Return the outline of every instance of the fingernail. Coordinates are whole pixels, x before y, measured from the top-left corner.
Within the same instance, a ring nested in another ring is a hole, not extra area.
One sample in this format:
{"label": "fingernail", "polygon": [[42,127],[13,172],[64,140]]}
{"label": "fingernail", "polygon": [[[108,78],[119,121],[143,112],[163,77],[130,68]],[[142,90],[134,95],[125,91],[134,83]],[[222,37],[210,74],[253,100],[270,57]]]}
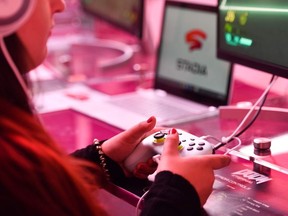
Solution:
{"label": "fingernail", "polygon": [[174,128],[173,128],[169,130],[169,134],[176,134],[177,132],[178,131]]}
{"label": "fingernail", "polygon": [[151,117],[147,120],[147,123],[151,123],[153,120],[153,116]]}

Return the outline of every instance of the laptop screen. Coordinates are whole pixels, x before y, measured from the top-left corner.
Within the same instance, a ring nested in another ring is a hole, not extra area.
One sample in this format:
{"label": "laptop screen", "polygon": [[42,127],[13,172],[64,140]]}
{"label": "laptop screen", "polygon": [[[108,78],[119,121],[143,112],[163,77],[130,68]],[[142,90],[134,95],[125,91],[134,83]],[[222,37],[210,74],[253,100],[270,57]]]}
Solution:
{"label": "laptop screen", "polygon": [[155,88],[164,90],[170,93],[209,105],[213,106],[226,105],[229,99],[231,72],[231,63],[216,58],[216,45],[217,9],[215,6],[199,5],[195,4],[166,1],[164,13],[160,45],[158,53],[157,65],[155,83]]}

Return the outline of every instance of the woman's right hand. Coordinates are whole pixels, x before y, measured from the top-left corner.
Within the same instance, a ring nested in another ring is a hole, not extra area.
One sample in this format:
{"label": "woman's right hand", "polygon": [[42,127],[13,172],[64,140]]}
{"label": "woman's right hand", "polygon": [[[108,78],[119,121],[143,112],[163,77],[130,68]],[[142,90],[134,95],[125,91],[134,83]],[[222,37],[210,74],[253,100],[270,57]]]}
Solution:
{"label": "woman's right hand", "polygon": [[219,169],[229,165],[230,161],[230,157],[223,155],[203,155],[199,156],[183,157],[179,156],[178,148],[179,138],[176,129],[171,129],[168,136],[166,138],[163,151],[161,155],[161,159],[159,162],[156,172],[158,172],[166,170],[179,175],[186,179],[193,185],[197,192],[199,196],[202,206],[205,204],[208,198],[212,191],[213,184],[215,179],[214,172],[215,169]]}

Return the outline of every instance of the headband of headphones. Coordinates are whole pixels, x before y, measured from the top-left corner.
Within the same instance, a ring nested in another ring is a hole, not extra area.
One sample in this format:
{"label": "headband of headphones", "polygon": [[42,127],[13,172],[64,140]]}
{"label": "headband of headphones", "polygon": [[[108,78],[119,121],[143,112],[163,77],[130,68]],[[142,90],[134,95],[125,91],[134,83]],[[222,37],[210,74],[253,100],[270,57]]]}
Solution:
{"label": "headband of headphones", "polygon": [[0,38],[8,35],[16,31],[26,20],[30,15],[37,0],[0,0]]}

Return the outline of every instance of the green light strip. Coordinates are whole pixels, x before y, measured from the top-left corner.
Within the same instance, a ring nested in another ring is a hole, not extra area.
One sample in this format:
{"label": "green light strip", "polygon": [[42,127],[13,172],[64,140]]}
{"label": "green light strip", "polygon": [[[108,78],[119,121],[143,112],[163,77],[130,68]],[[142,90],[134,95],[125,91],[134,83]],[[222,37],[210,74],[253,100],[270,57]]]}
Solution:
{"label": "green light strip", "polygon": [[251,46],[252,44],[252,40],[248,38],[245,38],[241,37],[239,43],[240,44],[246,46]]}
{"label": "green light strip", "polygon": [[239,36],[236,35],[232,36],[232,34],[227,32],[225,34],[225,39],[226,43],[232,46],[236,46],[240,45],[244,46],[249,47],[252,45],[253,41],[252,39],[246,38]]}
{"label": "green light strip", "polygon": [[287,13],[288,11],[288,9],[278,8],[266,8],[254,7],[250,7],[234,6],[226,6],[226,4],[227,0],[223,0],[220,6],[219,7],[220,10],[226,10],[243,11],[252,11],[257,12],[255,11],[262,12],[278,12]]}

